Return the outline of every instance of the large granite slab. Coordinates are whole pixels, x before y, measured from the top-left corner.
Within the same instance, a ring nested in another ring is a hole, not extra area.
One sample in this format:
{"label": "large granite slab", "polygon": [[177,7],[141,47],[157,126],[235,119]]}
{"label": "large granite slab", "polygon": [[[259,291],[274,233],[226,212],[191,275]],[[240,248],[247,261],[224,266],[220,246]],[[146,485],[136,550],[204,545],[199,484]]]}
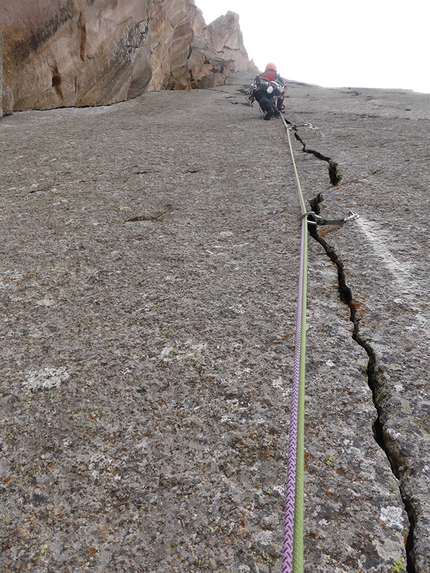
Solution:
{"label": "large granite slab", "polygon": [[[248,107],[243,93],[253,78],[236,74],[229,85],[210,90],[151,93],[129,102],[108,107],[16,113],[1,120],[1,359],[1,567],[10,571],[280,572],[280,565],[301,214],[284,130],[280,121],[263,122],[256,108]],[[428,331],[426,296],[428,262],[426,222],[429,95],[371,90],[328,90],[290,82],[285,116],[292,124],[316,126],[297,128],[302,141],[337,162],[344,177],[336,188],[330,185],[326,163],[302,152],[301,142],[294,140],[298,169],[307,200],[319,199],[321,215],[332,219],[353,209],[361,218],[342,226],[317,227],[319,242],[310,239],[306,419],[305,572],[425,572],[428,562],[428,375],[425,369]],[[338,277],[343,277],[347,287],[339,297]]]}

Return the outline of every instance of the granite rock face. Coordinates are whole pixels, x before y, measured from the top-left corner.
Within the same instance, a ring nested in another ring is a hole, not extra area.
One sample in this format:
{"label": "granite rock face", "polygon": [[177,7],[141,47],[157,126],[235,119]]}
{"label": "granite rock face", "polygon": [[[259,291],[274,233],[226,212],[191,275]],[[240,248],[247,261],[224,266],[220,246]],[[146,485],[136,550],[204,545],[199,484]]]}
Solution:
{"label": "granite rock face", "polygon": [[4,46],[4,112],[29,108],[43,109],[65,106],[102,105],[122,100],[142,92],[148,84],[151,77],[149,31],[149,4],[138,0],[129,0],[119,3],[114,0],[103,1],[57,0],[53,2],[18,0],[9,6],[1,5]]}
{"label": "granite rock face", "polygon": [[[337,269],[340,300],[349,307],[353,339],[365,350],[368,357],[366,372],[378,415],[373,427],[376,440],[385,451],[394,475],[398,481],[410,525],[407,541],[408,571],[422,573],[430,569],[430,479],[429,416],[430,380],[427,366],[429,345],[430,317],[428,312],[429,238],[425,216],[429,202],[428,141],[430,95],[403,90],[382,90],[360,89],[326,90],[317,87],[309,88],[306,98],[293,98],[303,88],[292,86],[290,92],[295,124],[309,118],[316,129],[298,128],[309,149],[325,149],[323,154],[338,161],[342,179],[337,184],[326,188],[315,184],[312,206],[321,216],[334,219],[347,215],[350,208],[361,216],[352,224],[318,228],[315,237]],[[309,182],[311,164],[301,159],[300,171]]]}
{"label": "granite rock face", "polygon": [[0,29],[0,117],[2,117],[3,113],[2,101],[3,91],[3,67],[2,46],[2,34]]}
{"label": "granite rock face", "polygon": [[233,72],[246,71],[254,69],[255,65],[249,58],[243,42],[243,38],[239,24],[239,16],[230,11],[225,15],[220,17],[207,26],[201,16],[197,13],[193,25],[195,32],[195,38],[193,44],[193,50],[187,63],[192,79],[192,87],[208,88],[224,84],[228,76]]}
{"label": "granite rock face", "polygon": [[[202,14],[192,0],[55,0],[17,0],[12,3],[0,0],[0,30],[3,34],[4,73],[3,86],[3,112],[7,113],[22,109],[48,109],[58,107],[105,105],[133,98],[147,91],[157,91],[161,89],[187,89],[191,87],[206,87],[224,82],[231,72],[250,68],[240,30],[237,15],[230,13],[209,29],[204,22]],[[211,39],[211,33],[216,37],[216,46],[229,46],[218,53]]]}
{"label": "granite rock face", "polygon": [[243,43],[243,38],[240,30],[239,19],[239,15],[229,10],[226,15],[221,16],[211,23],[208,26],[213,51],[221,56],[226,60],[233,60],[235,63],[236,71],[243,71],[251,69],[247,53]]}
{"label": "granite rock face", "polygon": [[213,47],[212,39],[209,28],[204,21],[201,12],[197,9],[194,15],[193,26],[195,33],[193,48],[187,63],[191,81],[191,87],[198,88],[210,88],[225,83],[226,78],[236,69],[236,65],[233,59],[226,59],[220,54],[216,53]]}
{"label": "granite rock face", "polygon": [[[227,85],[210,90],[154,92],[116,106],[17,113],[1,120],[0,208],[3,232],[1,269],[0,494],[0,569],[7,571],[108,571],[280,573],[283,513],[300,242],[300,207],[284,129],[280,120],[262,121],[257,109],[242,105],[253,75],[234,74]],[[426,368],[430,319],[426,302],[430,266],[427,221],[429,95],[377,90],[330,90],[290,82],[285,115],[307,147],[336,162],[343,179],[331,185],[326,162],[302,151],[302,144],[293,137],[297,168],[308,205],[328,219],[340,219],[352,208],[361,218],[343,225],[322,225],[312,231],[309,250],[305,463],[305,573],[428,573],[430,464],[428,441],[429,376]],[[271,161],[260,162],[262,139],[270,146]]]}

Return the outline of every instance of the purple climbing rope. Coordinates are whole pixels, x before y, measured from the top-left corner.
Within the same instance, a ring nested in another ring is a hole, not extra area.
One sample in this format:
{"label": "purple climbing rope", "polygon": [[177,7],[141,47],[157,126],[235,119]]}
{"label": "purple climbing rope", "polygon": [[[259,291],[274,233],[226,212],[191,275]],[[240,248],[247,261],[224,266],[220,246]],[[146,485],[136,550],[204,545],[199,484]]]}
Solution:
{"label": "purple climbing rope", "polygon": [[300,369],[301,359],[301,342],[303,319],[303,295],[305,280],[305,255],[304,250],[306,242],[303,235],[307,233],[307,222],[306,217],[302,219],[302,233],[298,287],[298,295],[296,319],[295,346],[292,392],[290,410],[289,442],[285,504],[282,573],[291,573],[293,569],[293,551],[294,545],[296,480],[298,424],[299,420]]}
{"label": "purple climbing rope", "polygon": [[298,285],[298,297],[296,319],[295,346],[291,401],[287,474],[285,502],[283,552],[282,557],[282,573],[303,573],[303,552],[304,474],[304,408],[306,341],[306,302],[307,280],[307,253],[308,223],[305,202],[294,157],[290,134],[290,129],[284,117],[280,115],[287,131],[289,148],[296,179],[302,215],[300,258]]}

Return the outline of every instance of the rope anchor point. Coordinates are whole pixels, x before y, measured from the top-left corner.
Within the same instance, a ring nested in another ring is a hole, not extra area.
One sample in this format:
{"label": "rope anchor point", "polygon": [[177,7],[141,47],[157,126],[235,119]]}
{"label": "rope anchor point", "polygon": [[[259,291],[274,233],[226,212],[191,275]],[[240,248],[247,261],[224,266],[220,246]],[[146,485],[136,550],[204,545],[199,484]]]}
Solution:
{"label": "rope anchor point", "polygon": [[319,215],[312,211],[307,212],[302,215],[302,219],[303,218],[310,216],[316,220],[308,220],[308,223],[314,225],[341,225],[346,222],[358,219],[360,215],[350,210],[347,216],[341,219],[332,219],[334,220],[325,219]]}

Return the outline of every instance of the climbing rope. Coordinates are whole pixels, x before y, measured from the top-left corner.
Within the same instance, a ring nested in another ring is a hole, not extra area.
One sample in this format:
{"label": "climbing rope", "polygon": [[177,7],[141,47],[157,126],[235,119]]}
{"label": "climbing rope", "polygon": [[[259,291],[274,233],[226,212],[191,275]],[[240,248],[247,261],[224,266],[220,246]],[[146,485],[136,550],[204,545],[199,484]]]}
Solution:
{"label": "climbing rope", "polygon": [[306,331],[307,258],[307,228],[308,218],[291,142],[290,129],[284,117],[280,115],[287,130],[289,148],[295,174],[302,214],[300,260],[298,287],[298,298],[296,320],[295,343],[292,395],[291,400],[287,476],[285,503],[282,573],[302,573],[304,560],[303,539],[304,503],[304,413],[305,379]]}
{"label": "climbing rope", "polygon": [[308,243],[308,223],[319,225],[336,224],[341,225],[346,222],[358,218],[357,214],[350,211],[347,217],[341,219],[327,220],[312,211],[307,213],[289,132],[297,126],[289,126],[283,115],[280,115],[287,131],[289,148],[298,190],[301,209],[301,236],[300,259],[298,286],[298,298],[296,318],[295,345],[292,393],[290,409],[290,421],[285,505],[283,550],[282,561],[282,573],[303,573],[304,563],[304,547],[303,543],[304,523],[304,418],[305,384],[306,334],[306,311]]}

